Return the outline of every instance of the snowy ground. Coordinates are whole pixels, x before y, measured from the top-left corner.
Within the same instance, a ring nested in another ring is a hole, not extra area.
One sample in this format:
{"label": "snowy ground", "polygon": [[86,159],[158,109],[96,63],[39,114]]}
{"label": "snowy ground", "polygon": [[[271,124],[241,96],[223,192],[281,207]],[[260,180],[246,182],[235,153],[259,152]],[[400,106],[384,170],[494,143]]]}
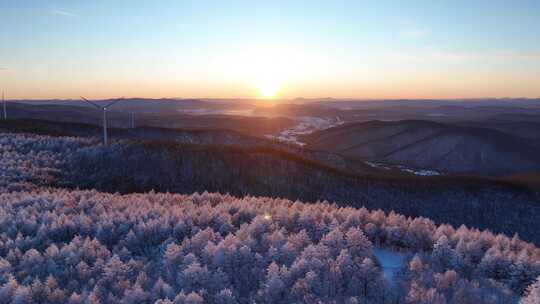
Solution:
{"label": "snowy ground", "polygon": [[386,170],[397,169],[401,171],[405,172],[419,176],[437,176],[442,174],[442,173],[434,170],[426,169],[412,169],[408,167],[401,165],[390,165],[381,163],[377,163],[368,161],[365,161],[366,164],[374,168],[377,168]]}
{"label": "snowy ground", "polygon": [[391,283],[393,283],[395,275],[400,268],[405,258],[405,254],[398,252],[380,248],[373,249],[374,254],[380,263],[383,269],[383,273],[385,278]]}
{"label": "snowy ground", "polygon": [[326,129],[343,124],[344,122],[338,117],[332,118],[306,117],[297,118],[298,123],[291,128],[282,131],[276,135],[266,135],[266,137],[289,143],[293,143],[302,146],[306,144],[298,140],[298,136],[303,135],[310,134],[316,131]]}

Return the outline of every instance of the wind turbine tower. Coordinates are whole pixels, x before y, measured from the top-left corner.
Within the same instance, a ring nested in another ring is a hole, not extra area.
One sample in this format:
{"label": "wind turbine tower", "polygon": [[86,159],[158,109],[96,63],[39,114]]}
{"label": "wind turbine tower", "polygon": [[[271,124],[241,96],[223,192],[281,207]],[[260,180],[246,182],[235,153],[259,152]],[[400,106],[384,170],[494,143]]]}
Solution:
{"label": "wind turbine tower", "polygon": [[103,114],[103,143],[104,145],[108,145],[108,141],[107,120],[107,112],[108,108],[115,104],[123,99],[117,99],[109,103],[104,106],[101,106],[96,103],[89,100],[83,97],[81,97],[81,99],[90,104],[99,110],[102,110]]}
{"label": "wind turbine tower", "polygon": [[4,120],[7,120],[7,105],[5,99],[4,92],[2,92],[2,96],[3,108],[3,116]]}

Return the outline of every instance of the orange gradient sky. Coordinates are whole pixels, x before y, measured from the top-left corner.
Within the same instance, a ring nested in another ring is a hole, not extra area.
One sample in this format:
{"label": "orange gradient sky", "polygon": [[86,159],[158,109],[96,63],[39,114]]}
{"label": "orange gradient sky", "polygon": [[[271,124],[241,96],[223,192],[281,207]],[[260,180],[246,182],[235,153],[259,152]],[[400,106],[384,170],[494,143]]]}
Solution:
{"label": "orange gradient sky", "polygon": [[106,98],[122,96],[155,98],[166,97],[201,98],[322,98],[433,98],[540,97],[540,31],[538,25],[540,5],[533,1],[524,1],[517,4],[501,1],[471,3],[467,1],[439,2],[418,0],[405,2],[381,1],[369,3],[300,1],[284,5],[254,3],[249,1],[199,3],[195,2],[169,3],[159,6],[148,3],[135,5],[130,1],[87,3],[60,0],[53,5],[43,1],[0,3],[0,18],[4,19],[0,52],[0,88],[11,99],[74,98],[83,95],[89,98]]}

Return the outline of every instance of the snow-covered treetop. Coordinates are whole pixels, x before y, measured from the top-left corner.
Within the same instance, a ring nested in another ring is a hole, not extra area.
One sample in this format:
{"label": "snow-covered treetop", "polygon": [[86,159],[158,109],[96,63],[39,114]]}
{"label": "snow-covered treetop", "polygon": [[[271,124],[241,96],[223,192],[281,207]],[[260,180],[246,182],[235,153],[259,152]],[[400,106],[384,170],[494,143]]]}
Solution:
{"label": "snow-covered treetop", "polygon": [[[517,303],[522,295],[522,303],[536,303],[539,287],[537,278],[540,274],[540,249],[517,238],[463,227],[437,225],[427,218],[408,218],[398,214],[339,206],[325,202],[309,203],[262,197],[237,197],[210,193],[188,195],[157,193],[123,195],[52,188],[57,172],[75,152],[90,153],[97,141],[88,139],[0,133],[0,303],[334,303]],[[383,273],[383,266],[374,249],[398,251],[405,259],[390,280]]]}
{"label": "snow-covered treetop", "polygon": [[55,137],[25,134],[0,133],[0,176],[0,192],[11,191],[28,189],[32,189],[40,185],[50,185],[54,180],[60,168],[73,152],[85,147],[94,145],[97,143],[95,139],[71,137]]}
{"label": "snow-covered treetop", "polygon": [[[462,227],[458,229],[445,225],[438,226],[429,220],[421,218],[410,219],[393,213],[339,207],[324,202],[311,204],[278,199],[247,197],[241,199],[226,195],[204,193],[191,195],[156,193],[123,195],[102,193],[95,191],[70,191],[50,188],[28,192],[15,192],[0,194],[0,293],[10,298],[46,296],[51,301],[63,302],[96,299],[106,303],[118,302],[141,303],[167,299],[181,303],[191,303],[197,299],[209,303],[263,302],[360,301],[367,298],[371,303],[384,303],[396,298],[417,303],[418,299],[437,299],[459,304],[462,299],[489,297],[503,301],[517,301],[517,297],[540,273],[540,249],[517,239]],[[409,253],[408,262],[404,264],[392,289],[383,278],[380,265],[372,249],[376,246]]]}

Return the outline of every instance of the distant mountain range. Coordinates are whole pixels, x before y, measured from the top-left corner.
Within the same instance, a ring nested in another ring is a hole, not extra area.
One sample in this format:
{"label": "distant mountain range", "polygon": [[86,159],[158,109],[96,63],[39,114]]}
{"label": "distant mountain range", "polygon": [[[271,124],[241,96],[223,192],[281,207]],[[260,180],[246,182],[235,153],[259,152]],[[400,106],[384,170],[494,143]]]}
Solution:
{"label": "distant mountain range", "polygon": [[[234,113],[247,109],[236,104],[226,104],[221,103],[190,100],[176,101],[164,101],[126,100],[116,104],[108,110],[108,120],[110,126],[120,128],[129,128],[131,124],[131,114],[135,113],[135,126],[163,127],[170,128],[206,130],[207,129],[221,129],[238,131],[249,135],[262,137],[267,134],[277,133],[294,125],[294,121],[284,117],[257,117],[249,115],[242,115]],[[46,120],[54,122],[81,123],[97,125],[102,125],[102,112],[81,101],[64,101],[56,103],[32,102],[34,103],[12,102],[8,103],[8,117],[14,119],[29,119]]]}
{"label": "distant mountain range", "polygon": [[[362,174],[369,171],[362,164],[366,161],[391,165],[386,167],[406,166],[410,169],[426,169],[458,174],[495,176],[521,174],[540,171],[540,100],[532,99],[428,100],[390,100],[368,101],[323,100],[307,102],[303,104],[277,104],[273,106],[255,100],[237,100],[219,101],[199,99],[147,99],[131,98],[114,105],[108,112],[109,126],[116,128],[130,128],[132,112],[135,116],[135,125],[139,127],[162,128],[186,130],[228,130],[259,138],[292,138],[283,135],[294,134],[294,142],[306,142],[308,150],[324,153],[323,160],[329,155],[336,158],[339,168]],[[45,101],[12,101],[8,102],[8,117],[18,119],[36,119],[49,121],[100,125],[102,118],[99,111],[79,100]],[[178,137],[168,131],[161,130],[157,133],[149,129],[122,133],[146,139],[148,134],[160,134],[158,138]],[[306,124],[321,121],[326,122],[322,128],[334,125],[340,126],[309,134],[320,127],[307,128]],[[387,170],[386,174],[398,174],[397,170]],[[216,143],[222,142],[217,135]]]}

